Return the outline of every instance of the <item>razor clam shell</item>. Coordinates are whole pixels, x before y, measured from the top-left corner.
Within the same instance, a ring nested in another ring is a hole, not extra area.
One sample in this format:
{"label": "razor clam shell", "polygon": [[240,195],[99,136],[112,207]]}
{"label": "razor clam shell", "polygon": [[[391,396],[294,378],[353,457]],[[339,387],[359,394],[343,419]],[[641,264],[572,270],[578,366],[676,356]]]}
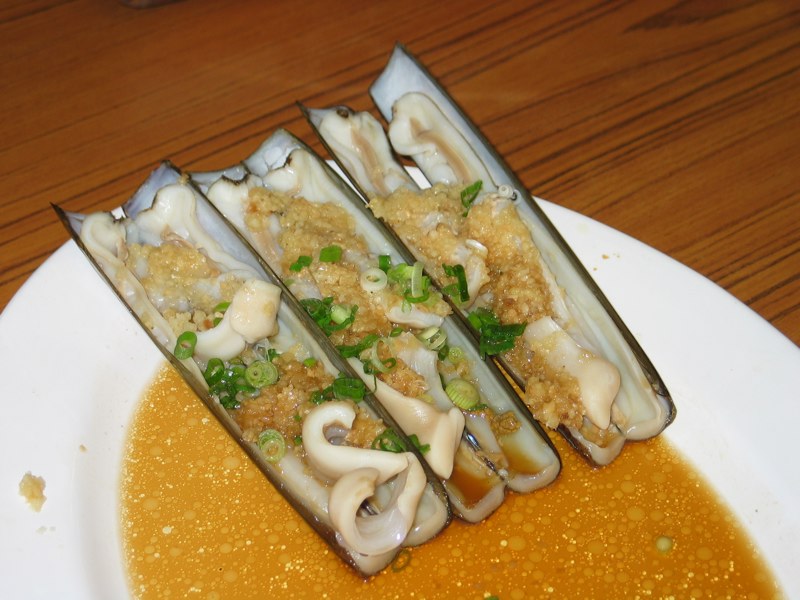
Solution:
{"label": "razor clam shell", "polygon": [[[310,484],[310,478],[302,473],[305,468],[297,460],[299,468],[283,471],[266,460],[256,444],[243,439],[241,430],[225,409],[211,395],[197,365],[190,359],[178,360],[159,334],[146,326],[140,316],[114,284],[111,277],[85,245],[80,236],[85,215],[66,211],[53,204],[54,209],[77,245],[171,364],[185,380],[227,432],[244,451],[269,481],[310,526],[319,535],[329,544],[334,553],[364,577],[375,574],[391,563],[399,549],[377,556],[365,556],[351,550],[341,544],[327,514],[327,493],[320,484]],[[280,332],[276,335],[288,343],[299,343],[321,362],[330,374],[342,372],[352,377],[356,376],[338,354],[327,339],[308,327],[308,317],[304,309],[292,298],[283,285],[216,209],[174,166],[166,161],[151,174],[129,201],[112,213],[132,218],[151,206],[158,191],[165,186],[177,183],[185,185],[193,192],[197,201],[197,215],[200,225],[235,259],[251,268],[262,279],[281,288],[282,296],[278,314]],[[451,515],[443,486],[427,469],[424,460],[419,460],[425,469],[428,484],[418,507],[418,517],[403,546],[421,543],[436,535],[450,523]],[[377,401],[368,394],[363,401],[373,415],[398,431],[398,427]],[[385,497],[388,491],[380,490]]]}
{"label": "razor clam shell", "polygon": [[[509,384],[494,364],[480,359],[470,332],[459,319],[448,317],[443,326],[449,340],[467,351],[477,378],[481,383],[483,396],[497,413],[511,411],[522,425],[517,435],[513,436],[511,445],[525,452],[531,462],[540,465],[537,472],[510,476],[504,472],[499,479],[510,489],[520,492],[528,492],[550,484],[560,472],[560,460],[554,447],[537,422],[531,419],[529,413]],[[283,166],[293,151],[304,150],[316,159],[323,169],[327,179],[322,190],[316,188],[319,183],[309,186],[320,201],[334,201],[348,212],[356,222],[359,233],[367,239],[371,251],[376,254],[388,254],[396,261],[414,263],[414,258],[394,233],[377,220],[354,191],[320,158],[302,142],[286,131],[278,130],[242,163],[249,175],[262,178],[271,171]],[[503,491],[494,490],[472,508],[460,501],[460,494],[452,483],[444,482],[456,514],[468,522],[476,522],[485,518],[503,502]],[[213,182],[221,177],[242,181],[246,178],[238,165],[218,172],[191,174],[203,190],[207,190]],[[249,233],[242,231],[246,239]]]}
{"label": "razor clam shell", "polygon": [[[420,92],[430,97],[480,159],[496,185],[506,183],[515,189],[518,197],[517,208],[545,262],[572,303],[573,315],[580,323],[584,333],[607,359],[616,365],[622,376],[622,388],[614,405],[627,416],[627,427],[620,432],[624,439],[602,449],[584,438],[579,431],[562,428],[562,432],[587,458],[600,465],[609,463],[618,455],[626,439],[641,440],[656,436],[675,419],[676,409],[662,380],[651,362],[608,300],[547,216],[485,138],[441,86],[414,57],[398,44],[384,70],[371,87],[370,94],[384,118],[391,122],[393,105],[397,99],[409,92]],[[516,379],[522,388],[525,382]]]}

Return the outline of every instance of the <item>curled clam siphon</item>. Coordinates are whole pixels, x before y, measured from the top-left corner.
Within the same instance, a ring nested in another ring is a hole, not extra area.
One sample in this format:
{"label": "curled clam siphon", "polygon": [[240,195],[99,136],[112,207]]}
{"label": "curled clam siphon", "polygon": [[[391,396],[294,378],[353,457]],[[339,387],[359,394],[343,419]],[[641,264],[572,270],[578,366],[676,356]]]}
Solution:
{"label": "curled clam siphon", "polygon": [[[388,124],[388,135],[376,118],[341,107],[305,111],[312,125],[377,217],[391,227],[439,286],[453,286],[453,275],[446,267],[461,266],[466,294],[451,297],[454,310],[469,322],[483,354],[492,356],[524,391],[524,401],[538,420],[550,428],[558,428],[582,454],[597,465],[608,464],[619,454],[626,440],[640,440],[659,434],[675,417],[675,408],[656,370],[603,294],[545,214],[481,134],[438,83],[405,49],[399,46],[369,92]],[[425,177],[421,187],[406,175],[395,154],[410,157]]]}
{"label": "curled clam siphon", "polygon": [[[324,337],[316,338],[307,326],[307,314],[204,196],[168,163],[157,169],[115,218],[111,213],[77,214],[55,208],[74,239],[169,360],[269,480],[339,556],[365,577],[387,566],[404,546],[423,543],[438,534],[451,520],[443,485],[431,474],[415,448]],[[390,434],[399,442],[391,451],[373,446],[373,441]]]}

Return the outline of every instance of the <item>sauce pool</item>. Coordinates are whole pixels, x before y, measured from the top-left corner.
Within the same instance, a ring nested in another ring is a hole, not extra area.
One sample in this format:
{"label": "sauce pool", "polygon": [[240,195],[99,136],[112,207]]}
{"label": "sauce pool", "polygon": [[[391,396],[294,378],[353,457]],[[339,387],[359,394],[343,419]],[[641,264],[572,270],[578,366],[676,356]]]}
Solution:
{"label": "sauce pool", "polygon": [[389,569],[365,582],[344,565],[262,476],[172,368],[164,366],[142,400],[131,425],[121,478],[121,532],[131,592],[142,599],[192,596],[201,599],[287,597],[336,598],[362,596],[381,598],[486,598],[493,595],[503,600],[529,598],[782,598],[777,582],[736,520],[702,479],[663,438],[629,445],[612,466],[593,470],[557,437],[553,439],[566,464],[555,484],[527,496],[510,493],[495,514],[477,526],[454,521],[438,538],[421,547],[404,551]]}

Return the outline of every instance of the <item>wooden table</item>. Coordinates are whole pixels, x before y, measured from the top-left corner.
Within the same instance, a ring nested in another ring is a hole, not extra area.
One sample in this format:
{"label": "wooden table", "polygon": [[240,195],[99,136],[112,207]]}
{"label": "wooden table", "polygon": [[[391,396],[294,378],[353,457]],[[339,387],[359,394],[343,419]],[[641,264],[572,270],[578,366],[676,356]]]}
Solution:
{"label": "wooden table", "polygon": [[48,203],[83,212],[119,206],[163,157],[191,169],[221,168],[242,158],[276,127],[287,127],[320,149],[293,102],[298,99],[315,106],[346,102],[359,110],[371,107],[366,91],[397,41],[403,41],[448,88],[533,192],[619,229],[681,261],[730,291],[798,344],[800,339],[800,17],[797,2],[739,0],[616,2],[488,2],[480,0],[355,3],[338,0],[260,1],[189,0],[139,11],[110,0],[14,0],[0,6],[0,115],[0,310],[34,270],[68,238]]}

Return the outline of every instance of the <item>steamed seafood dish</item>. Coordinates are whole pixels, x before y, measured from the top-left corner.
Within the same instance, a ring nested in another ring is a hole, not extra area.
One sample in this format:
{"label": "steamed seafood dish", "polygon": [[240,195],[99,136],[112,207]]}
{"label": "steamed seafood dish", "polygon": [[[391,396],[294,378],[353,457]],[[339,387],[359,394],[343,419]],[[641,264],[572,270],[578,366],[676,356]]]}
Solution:
{"label": "steamed seafood dish", "polygon": [[418,447],[434,473],[443,480],[456,515],[472,523],[484,519],[503,502],[505,488],[523,493],[551,483],[559,471],[559,460],[546,437],[531,420],[501,376],[480,360],[468,333],[450,316],[451,307],[423,273],[422,264],[402,252],[353,193],[308,148],[285,132],[278,132],[241,166],[221,172],[193,175],[212,201],[274,269],[372,392]]}
{"label": "steamed seafood dish", "polygon": [[[437,83],[401,48],[396,49],[388,66],[370,90],[374,100],[388,123],[388,134],[374,117],[342,107],[306,112],[324,142],[368,202],[371,210],[400,237],[436,284],[446,292],[455,311],[467,319],[479,341],[481,354],[494,357],[524,391],[524,400],[534,417],[547,427],[561,430],[579,450],[597,464],[607,464],[619,453],[626,439],[644,439],[657,434],[674,418],[674,407],[657,373],[596,285],[529,195]],[[394,156],[410,156],[426,179],[420,187]]]}
{"label": "steamed seafood dish", "polygon": [[109,213],[61,214],[78,241],[148,332],[276,487],[342,558],[366,576],[387,566],[402,547],[426,542],[446,526],[451,516],[442,487],[429,473],[414,445],[374,400],[362,380],[354,376],[324,339],[318,340],[307,331],[305,311],[297,305],[206,200],[175,170],[166,165],[157,171],[123,209],[124,217],[116,218]]}

